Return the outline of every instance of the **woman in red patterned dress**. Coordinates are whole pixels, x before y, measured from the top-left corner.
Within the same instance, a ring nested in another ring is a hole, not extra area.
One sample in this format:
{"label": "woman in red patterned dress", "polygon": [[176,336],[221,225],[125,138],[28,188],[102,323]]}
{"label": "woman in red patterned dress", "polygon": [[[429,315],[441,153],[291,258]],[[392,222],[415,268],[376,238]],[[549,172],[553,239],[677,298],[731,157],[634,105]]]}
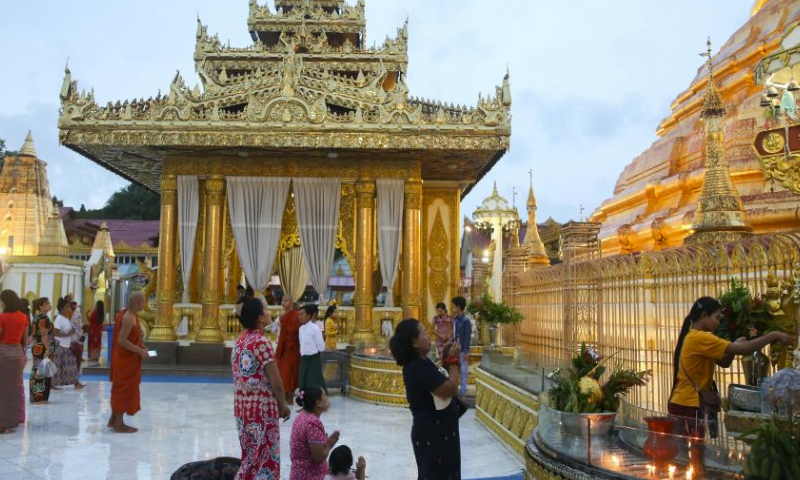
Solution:
{"label": "woman in red patterned dress", "polygon": [[290,410],[286,403],[280,375],[275,360],[271,344],[264,336],[264,328],[271,322],[268,315],[259,299],[243,297],[240,302],[242,306],[239,320],[245,329],[234,346],[231,359],[234,384],[234,412],[238,434],[242,451],[242,463],[236,480],[280,480],[280,437],[279,418],[288,419],[290,415]]}

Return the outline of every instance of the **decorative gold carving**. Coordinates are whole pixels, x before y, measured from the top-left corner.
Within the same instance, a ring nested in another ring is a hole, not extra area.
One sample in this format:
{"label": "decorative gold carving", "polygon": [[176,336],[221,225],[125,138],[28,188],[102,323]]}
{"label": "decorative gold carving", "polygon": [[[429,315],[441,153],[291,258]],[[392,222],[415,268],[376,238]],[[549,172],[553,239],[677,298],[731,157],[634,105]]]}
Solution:
{"label": "decorative gold carving", "polygon": [[793,154],[791,155],[784,155],[765,157],[760,157],[760,161],[763,172],[768,180],[776,180],[793,193],[800,195],[800,155]]}
{"label": "decorative gold carving", "polygon": [[296,206],[293,195],[291,195],[287,201],[283,216],[278,253],[279,254],[294,247],[299,247],[301,243],[297,221],[296,210]]}
{"label": "decorative gold carving", "polygon": [[[430,232],[427,228],[431,224],[429,216],[433,214],[431,206],[438,200],[448,207],[449,232],[459,232],[459,212],[460,190],[455,188],[423,188],[422,211],[422,223],[424,230],[421,239],[421,264],[427,267],[432,256],[430,245]],[[450,267],[449,277],[450,281],[450,290],[453,295],[458,291],[460,279],[459,255],[460,249],[458,235],[450,235],[449,240],[449,255],[448,260]],[[429,271],[421,274],[423,299],[421,307],[421,320],[427,324],[432,314],[429,310],[428,298],[433,298],[430,290]]]}
{"label": "decorative gold carving", "polygon": [[[61,142],[158,192],[160,167],[171,148],[292,149],[415,151],[424,156],[425,150],[454,151],[480,157],[477,163],[458,160],[469,172],[462,171],[463,178],[476,178],[509,146],[511,97],[508,74],[489,96],[480,95],[474,107],[458,106],[410,97],[406,83],[408,29],[406,24],[398,29],[397,36],[377,48],[365,48],[363,6],[338,6],[336,16],[314,4],[299,4],[281,15],[269,13],[259,6],[250,7],[250,31],[278,34],[280,40],[269,46],[259,37],[252,46],[241,48],[226,46],[198,21],[194,60],[203,87],[188,87],[180,73],[175,74],[167,94],[144,99],[98,105],[92,92],[81,92],[67,68],[60,93],[62,107],[59,122]],[[452,156],[433,167],[443,179],[452,176]]]}
{"label": "decorative gold carving", "polygon": [[534,395],[507,383],[478,367],[476,371],[477,380],[476,397],[476,418],[504,443],[509,448],[521,457],[524,453],[525,445],[527,441],[537,424],[539,407],[538,398]]}
{"label": "decorative gold carving", "polygon": [[345,257],[352,273],[355,275],[357,265],[354,256],[354,249],[356,238],[355,216],[356,212],[355,203],[355,188],[353,184],[349,183],[342,183],[341,190],[339,227],[335,247],[341,250]]}
{"label": "decorative gold carving", "polygon": [[407,406],[402,370],[392,359],[369,359],[353,355],[350,360],[350,397],[374,403],[396,406]]}
{"label": "decorative gold carving", "polygon": [[778,153],[784,150],[785,144],[785,140],[782,134],[775,132],[771,132],[765,136],[762,143],[762,147],[767,153],[772,154]]}
{"label": "decorative gold carving", "polygon": [[428,265],[429,270],[428,272],[430,288],[430,292],[434,303],[445,301],[449,284],[448,266],[449,242],[447,231],[443,223],[441,209],[437,207],[433,226],[430,233],[429,240],[429,251],[430,253]]}

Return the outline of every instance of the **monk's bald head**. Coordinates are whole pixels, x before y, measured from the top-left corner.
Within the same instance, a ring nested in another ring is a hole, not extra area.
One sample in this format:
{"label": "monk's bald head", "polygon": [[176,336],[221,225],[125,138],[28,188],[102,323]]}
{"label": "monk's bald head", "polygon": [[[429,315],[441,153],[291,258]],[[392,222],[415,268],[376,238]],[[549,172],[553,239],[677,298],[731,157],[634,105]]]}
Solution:
{"label": "monk's bald head", "polygon": [[291,294],[285,293],[282,298],[281,304],[284,309],[284,311],[288,312],[292,310],[292,306],[294,302],[294,300]]}
{"label": "monk's bald head", "polygon": [[136,312],[140,311],[144,309],[144,303],[145,299],[143,294],[140,292],[134,292],[129,297],[127,305],[127,309],[131,311]]}

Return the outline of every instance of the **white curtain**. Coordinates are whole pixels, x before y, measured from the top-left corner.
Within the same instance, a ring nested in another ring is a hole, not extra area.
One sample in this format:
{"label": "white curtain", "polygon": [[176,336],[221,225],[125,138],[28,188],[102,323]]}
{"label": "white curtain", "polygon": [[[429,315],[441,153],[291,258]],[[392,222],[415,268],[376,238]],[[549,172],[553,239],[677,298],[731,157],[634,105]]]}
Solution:
{"label": "white curtain", "polygon": [[291,180],[287,178],[259,177],[227,177],[228,198],[231,223],[239,256],[246,279],[256,292],[261,292],[267,287],[274,262],[276,258],[280,237],[282,218]]}
{"label": "white curtain", "polygon": [[302,295],[308,282],[308,275],[303,258],[302,248],[299,246],[295,246],[282,251],[281,253],[278,265],[278,273],[281,284],[285,292],[289,293],[295,301],[298,301]]}
{"label": "white curtain", "polygon": [[338,227],[341,180],[332,178],[299,178],[293,180],[295,199],[297,209],[298,227],[307,271],[311,282],[320,296],[321,304],[326,295],[335,252],[335,239]]}
{"label": "white curtain", "polygon": [[399,264],[404,202],[404,180],[388,179],[380,179],[376,181],[377,197],[377,228],[379,255],[379,262],[382,276],[387,288],[386,307],[393,307],[394,298],[393,290],[397,275]]}
{"label": "white curtain", "polygon": [[[193,263],[194,251],[199,211],[199,189],[197,176],[178,176],[177,194],[178,198],[178,230],[180,246],[181,264],[181,270],[183,283],[182,302],[187,304],[189,300],[188,292]],[[188,319],[183,317],[176,332],[179,336],[185,336],[188,332]]]}
{"label": "white curtain", "polygon": [[178,228],[180,247],[183,288],[182,303],[189,302],[188,292],[195,248],[194,249],[199,211],[199,189],[197,176],[186,176],[180,175],[178,179],[177,191],[178,199]]}

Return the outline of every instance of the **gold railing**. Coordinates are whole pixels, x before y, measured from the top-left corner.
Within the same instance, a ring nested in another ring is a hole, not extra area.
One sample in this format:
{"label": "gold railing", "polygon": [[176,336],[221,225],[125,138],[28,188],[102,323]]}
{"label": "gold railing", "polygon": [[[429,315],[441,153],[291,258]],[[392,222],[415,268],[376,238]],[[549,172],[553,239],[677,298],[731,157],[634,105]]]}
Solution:
{"label": "gold railing", "polygon": [[[652,370],[653,378],[649,385],[632,392],[627,399],[633,406],[664,413],[672,383],[674,347],[683,321],[695,299],[705,295],[717,297],[728,288],[731,277],[737,277],[756,294],[765,292],[767,275],[773,271],[779,281],[791,279],[800,262],[800,231],[759,236],[726,246],[688,246],[634,255],[621,255],[538,269],[506,277],[506,301],[515,305],[525,318],[514,341],[521,351],[541,365],[560,366],[571,350],[582,341],[596,345],[604,355],[619,352],[612,361],[621,367]],[[735,361],[730,369],[717,369],[717,382],[724,396],[730,383],[744,383],[740,365]],[[574,291],[567,305],[565,278],[570,267]],[[575,319],[565,325],[565,312],[572,312]]]}

